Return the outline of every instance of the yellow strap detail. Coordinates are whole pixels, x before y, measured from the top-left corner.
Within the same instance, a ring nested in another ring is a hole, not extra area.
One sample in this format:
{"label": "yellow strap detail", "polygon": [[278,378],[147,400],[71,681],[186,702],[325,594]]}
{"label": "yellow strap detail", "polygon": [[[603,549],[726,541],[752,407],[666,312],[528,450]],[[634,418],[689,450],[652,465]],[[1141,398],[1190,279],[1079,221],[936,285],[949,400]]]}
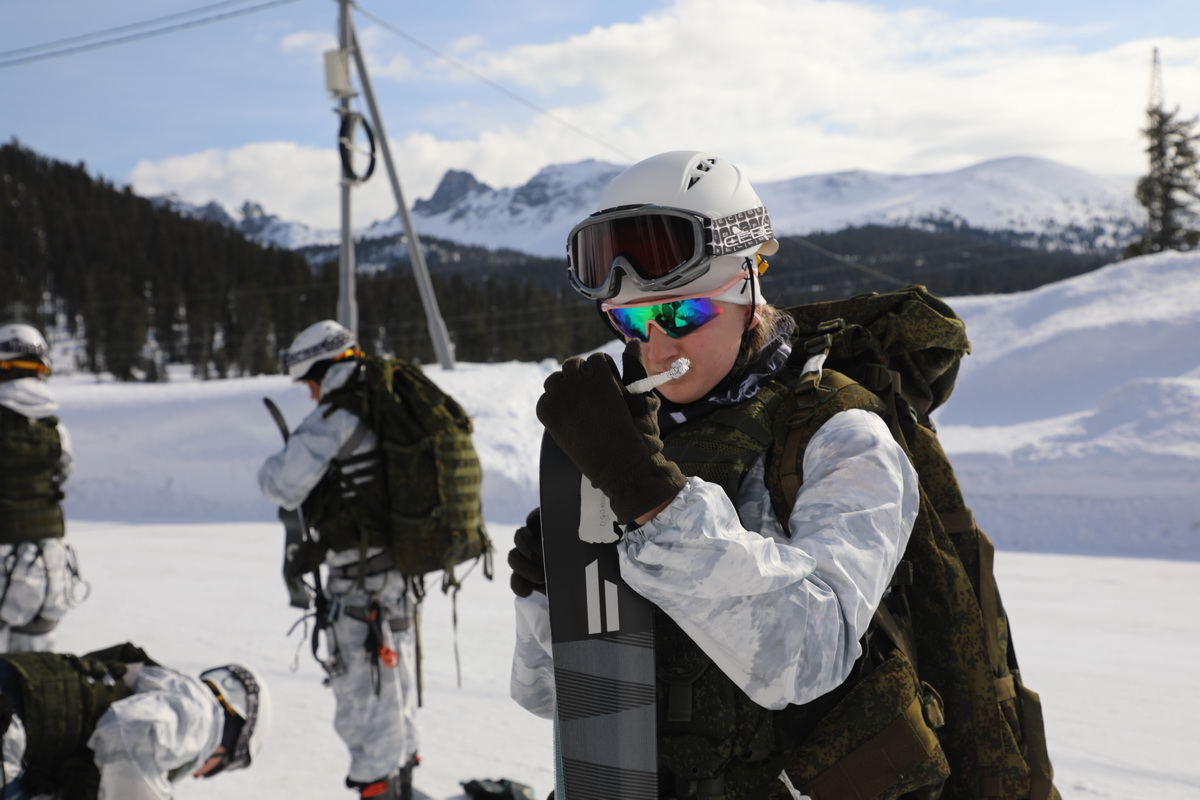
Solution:
{"label": "yellow strap detail", "polygon": [[15,360],[0,361],[0,369],[25,370],[35,371],[47,375],[51,372],[50,368],[40,361],[30,360],[13,359]]}

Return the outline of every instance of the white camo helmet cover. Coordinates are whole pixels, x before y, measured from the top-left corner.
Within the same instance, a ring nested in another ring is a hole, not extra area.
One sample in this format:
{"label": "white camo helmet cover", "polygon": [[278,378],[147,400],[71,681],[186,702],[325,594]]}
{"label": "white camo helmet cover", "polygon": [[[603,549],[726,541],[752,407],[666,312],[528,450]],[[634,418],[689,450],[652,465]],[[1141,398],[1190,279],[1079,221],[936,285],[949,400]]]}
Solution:
{"label": "white camo helmet cover", "polygon": [[232,751],[228,755],[228,765],[223,769],[228,770],[248,767],[261,752],[271,728],[271,699],[266,684],[254,670],[238,664],[228,664],[206,670],[199,675],[200,679],[215,688],[219,698],[224,701],[223,706],[243,721],[243,726]]}
{"label": "white camo helmet cover", "polygon": [[50,367],[49,348],[45,339],[37,329],[27,324],[13,323],[0,327],[0,361],[23,359],[35,359]]}
{"label": "white camo helmet cover", "polygon": [[[740,169],[728,161],[706,151],[680,150],[655,155],[633,165],[612,180],[599,198],[598,211],[640,205],[654,205],[694,211],[716,220],[763,206],[762,201]],[[755,254],[770,255],[778,250],[777,239],[751,246],[746,249],[713,258],[709,271],[689,283],[672,291],[673,296],[700,294],[720,288],[745,268],[747,258],[755,265]],[[608,303],[616,305],[646,301],[647,297],[630,281],[622,281],[620,291]],[[752,270],[755,282],[756,304],[763,303],[757,284],[757,272]],[[741,302],[749,304],[748,297]]]}
{"label": "white camo helmet cover", "polygon": [[287,374],[295,381],[301,380],[311,367],[319,361],[333,359],[350,349],[359,347],[356,339],[348,329],[333,320],[323,320],[310,326],[296,336],[290,347],[280,353],[281,370]]}

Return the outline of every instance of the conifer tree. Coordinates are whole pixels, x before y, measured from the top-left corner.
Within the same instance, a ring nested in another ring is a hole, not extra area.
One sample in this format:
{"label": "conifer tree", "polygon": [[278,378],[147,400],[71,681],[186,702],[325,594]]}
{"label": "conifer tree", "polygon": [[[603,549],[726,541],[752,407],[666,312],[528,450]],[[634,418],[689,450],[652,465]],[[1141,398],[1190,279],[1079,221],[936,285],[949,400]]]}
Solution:
{"label": "conifer tree", "polygon": [[1139,180],[1135,196],[1148,212],[1147,234],[1126,247],[1124,255],[1129,257],[1168,250],[1190,250],[1200,245],[1200,220],[1192,204],[1200,198],[1200,133],[1196,133],[1197,118],[1182,119],[1178,108],[1168,112],[1159,104],[1148,109],[1148,123],[1142,133],[1148,138],[1149,172]]}

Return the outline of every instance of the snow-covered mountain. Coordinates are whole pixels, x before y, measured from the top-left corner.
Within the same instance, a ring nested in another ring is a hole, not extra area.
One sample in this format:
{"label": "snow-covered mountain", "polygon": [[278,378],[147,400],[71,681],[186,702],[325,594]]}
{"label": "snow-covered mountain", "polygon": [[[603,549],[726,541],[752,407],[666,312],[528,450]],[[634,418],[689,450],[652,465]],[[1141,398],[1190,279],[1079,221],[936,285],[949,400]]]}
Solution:
{"label": "snow-covered mountain", "polygon": [[257,202],[247,201],[239,208],[232,208],[213,201],[203,205],[192,204],[171,193],[150,198],[157,206],[169,208],[185,217],[217,223],[237,230],[248,238],[265,246],[298,249],[311,246],[337,245],[340,240],[340,231],[315,229],[301,223],[284,221],[277,216],[269,214]]}
{"label": "snow-covered mountain", "polygon": [[[781,235],[804,235],[869,224],[878,224],[926,228],[958,226],[1013,233],[1020,242],[1048,249],[1109,250],[1122,245],[1138,233],[1145,215],[1133,196],[1133,179],[1103,177],[1044,158],[1013,157],[989,161],[951,172],[902,175],[855,170],[756,183],[756,188],[770,211],[775,229]],[[411,212],[419,234],[495,250],[505,248],[545,257],[561,257],[570,228],[592,210],[603,187],[624,168],[619,164],[589,160],[572,164],[547,166],[520,188],[492,188],[464,171],[447,171],[432,197],[415,201]],[[250,201],[238,209],[225,209],[214,203],[191,208],[170,197],[161,200],[185,214],[223,221],[261,243],[289,248],[337,244],[339,232],[316,230],[272,216]],[[356,231],[357,238],[380,239],[399,237],[404,230],[395,216]]]}
{"label": "snow-covered mountain", "polygon": [[925,228],[947,224],[1020,234],[1027,242],[1047,249],[1098,250],[1118,248],[1138,233],[1145,215],[1134,196],[1134,181],[1103,177],[1044,158],[1012,157],[988,161],[956,171],[909,176],[861,171],[852,171],[790,179],[757,187],[779,234],[801,235],[821,231],[834,231],[870,223]]}

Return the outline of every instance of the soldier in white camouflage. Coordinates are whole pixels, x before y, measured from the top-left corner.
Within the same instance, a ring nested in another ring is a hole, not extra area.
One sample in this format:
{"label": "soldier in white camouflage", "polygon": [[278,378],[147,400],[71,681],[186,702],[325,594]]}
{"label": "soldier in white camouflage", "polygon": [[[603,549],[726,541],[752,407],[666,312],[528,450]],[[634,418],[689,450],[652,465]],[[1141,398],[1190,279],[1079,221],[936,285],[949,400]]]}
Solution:
{"label": "soldier in white camouflage", "polygon": [[42,651],[52,649],[54,629],[77,599],[86,595],[86,584],[80,579],[74,551],[65,541],[65,522],[62,510],[63,488],[74,460],[67,430],[57,417],[58,404],[47,383],[52,364],[46,340],[36,328],[21,322],[0,326],[0,652]]}
{"label": "soldier in white camouflage", "polygon": [[[623,171],[604,191],[597,211],[573,229],[568,244],[572,288],[597,303],[606,323],[626,342],[625,372],[657,374],[682,357],[691,359],[691,370],[647,396],[626,394],[613,360],[602,354],[567,361],[546,383],[537,416],[593,485],[604,491],[624,532],[618,547],[622,578],[661,610],[657,627],[659,795],[678,800],[801,796],[788,777],[800,746],[852,681],[865,635],[907,545],[918,511],[918,482],[910,462],[870,403],[827,406],[802,454],[803,485],[788,509],[774,506],[766,472],[771,441],[752,442],[741,433],[791,390],[800,373],[788,366],[792,320],[765,302],[758,278],[778,246],[764,205],[737,166],[707,152],[679,151],[654,156]],[[554,714],[554,679],[537,512],[517,532],[509,558],[518,614],[511,691],[518,704],[546,718]],[[708,436],[718,445],[739,444],[738,458],[701,457]]]}
{"label": "soldier in white camouflage", "polygon": [[81,655],[42,652],[0,653],[0,797],[11,800],[171,800],[177,784],[189,776],[208,779],[222,773],[249,767],[259,757],[272,725],[269,688],[254,670],[236,663],[212,667],[195,676],[162,666],[130,642]]}
{"label": "soldier in white camouflage", "polygon": [[362,391],[360,362],[364,355],[351,331],[331,319],[306,327],[282,354],[284,372],[306,387],[318,405],[293,431],[284,449],[266,459],[257,476],[264,496],[287,510],[303,508],[305,523],[317,533],[301,546],[292,563],[297,575],[324,568],[325,619],[319,620],[329,643],[328,681],[336,700],[334,727],[351,756],[345,785],[360,797],[378,800],[410,800],[418,749],[415,615],[417,602],[410,580],[396,566],[386,544],[383,527],[364,497],[377,489],[375,465],[378,454],[378,436],[362,417],[336,404],[337,399]]}

